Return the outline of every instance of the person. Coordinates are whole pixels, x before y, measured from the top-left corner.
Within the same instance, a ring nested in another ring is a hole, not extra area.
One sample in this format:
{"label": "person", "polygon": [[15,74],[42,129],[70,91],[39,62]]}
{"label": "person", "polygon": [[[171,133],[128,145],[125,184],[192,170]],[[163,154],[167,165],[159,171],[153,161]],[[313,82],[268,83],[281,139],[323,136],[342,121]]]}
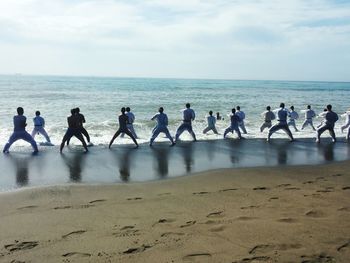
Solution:
{"label": "person", "polygon": [[295,119],[296,121],[299,117],[298,113],[294,110],[294,106],[292,106],[291,105],[290,110],[288,113],[289,122],[288,120],[288,126],[292,126],[294,129],[296,133],[298,130],[295,123]]}
{"label": "person", "polygon": [[338,115],[334,112],[332,110],[332,104],[331,106],[330,104],[326,106],[327,110],[327,112],[325,116],[326,121],[325,122],[321,127],[317,129],[317,135],[316,142],[319,143],[321,134],[326,130],[328,130],[332,138],[332,142],[336,142],[336,138],[334,130],[334,127],[335,123],[338,119]]}
{"label": "person", "polygon": [[322,118],[321,122],[320,123],[317,127],[317,129],[324,125],[326,121],[325,117],[327,113],[327,108],[324,108],[323,112],[320,113],[320,115],[319,113],[317,117]]}
{"label": "person", "polygon": [[220,114],[218,111],[216,114],[216,119],[219,120],[224,120],[224,119]]}
{"label": "person", "polygon": [[77,113],[77,109],[75,108],[76,109],[71,109],[71,116],[67,117],[68,127],[68,128],[62,140],[60,147],[60,153],[62,153],[65,143],[69,140],[74,136],[79,140],[81,141],[83,146],[85,150],[85,152],[88,152],[87,145],[82,134],[81,125],[81,119]]}
{"label": "person", "polygon": [[308,125],[310,125],[314,131],[316,131],[315,127],[313,125],[313,121],[312,119],[316,116],[315,112],[311,109],[311,105],[307,105],[307,109],[305,110],[300,111],[304,113],[305,113],[305,119],[302,125],[302,130]]}
{"label": "person", "polygon": [[45,138],[47,142],[45,143],[48,145],[53,145],[51,142],[49,137],[45,129],[44,130],[45,125],[45,121],[43,117],[40,116],[40,111],[36,111],[35,113],[36,117],[33,118],[34,126],[34,128],[31,134],[34,140],[37,133],[38,134],[42,134]]}
{"label": "person", "polygon": [[285,104],[283,103],[280,104],[280,109],[278,110],[277,115],[278,119],[277,120],[278,122],[269,129],[268,138],[267,136],[267,141],[270,141],[270,138],[273,133],[281,129],[285,131],[290,138],[291,141],[295,141],[294,140],[293,136],[288,126],[287,121],[287,117],[288,113],[286,109],[285,108]]}
{"label": "person", "polygon": [[192,135],[194,141],[196,141],[196,136],[192,128],[192,122],[195,118],[195,114],[194,110],[190,108],[190,103],[187,103],[186,105],[186,109],[183,110],[183,122],[178,128],[176,132],[175,141],[178,141],[181,134],[186,130]]}
{"label": "person", "polygon": [[159,134],[160,132],[165,133],[166,137],[170,140],[171,144],[171,146],[175,145],[172,136],[171,136],[167,127],[168,123],[168,118],[166,114],[164,112],[164,108],[162,107],[160,107],[158,111],[160,112],[156,114],[150,119],[158,121],[156,126],[153,130],[152,135],[150,141],[150,145],[151,147],[155,139]]}
{"label": "person", "polygon": [[233,134],[234,130],[237,134],[239,139],[242,139],[241,133],[239,129],[239,122],[241,121],[239,116],[236,114],[236,110],[237,109],[233,108],[230,115],[230,119],[231,123],[229,127],[225,130],[223,137],[224,138],[226,137],[227,133],[232,132]]}
{"label": "person", "polygon": [[33,154],[39,153],[38,152],[38,148],[36,143],[32,136],[24,129],[27,125],[26,121],[26,117],[22,114],[24,114],[24,110],[22,107],[18,107],[17,110],[17,115],[13,117],[14,130],[8,141],[4,147],[3,152],[4,153],[9,153],[9,149],[14,142],[21,139],[31,144],[32,147],[34,151]]}
{"label": "person", "polygon": [[216,134],[218,134],[216,127],[215,128],[216,119],[213,115],[213,111],[209,111],[209,116],[207,116],[207,120],[208,126],[203,130],[203,134],[205,134],[209,131],[211,130]]}
{"label": "person", "polygon": [[342,132],[346,129],[348,129],[347,136],[346,135],[346,140],[349,140],[350,132],[350,108],[349,110],[345,112],[345,113],[340,116],[345,117],[345,121],[344,125],[341,126],[341,132],[344,133]]}
{"label": "person", "polygon": [[125,107],[122,107],[121,110],[121,116],[120,114],[118,118],[119,124],[119,128],[114,135],[109,144],[109,148],[111,148],[111,146],[116,138],[122,133],[124,133],[128,135],[133,141],[135,144],[137,148],[138,146],[138,144],[135,138],[131,132],[127,127],[128,121],[128,117],[125,112],[127,112],[126,111]]}
{"label": "person", "polygon": [[240,106],[237,106],[236,109],[236,115],[238,115],[240,119],[239,126],[240,129],[242,130],[243,134],[247,134],[247,133],[244,122],[245,117],[245,113],[244,112],[240,110]]}
{"label": "person", "polygon": [[[75,109],[75,113],[77,116],[78,121],[79,119],[79,125],[81,133],[86,137],[88,147],[93,145],[90,141],[90,137],[87,131],[84,127],[83,125],[86,121],[84,115],[80,113],[80,108],[78,107],[76,108]],[[67,145],[69,145],[70,141],[70,139],[67,140]]]}
{"label": "person", "polygon": [[267,106],[266,109],[266,111],[261,114],[264,119],[264,123],[262,124],[260,128],[260,132],[264,132],[262,131],[266,128],[270,128],[272,125],[272,120],[274,120],[276,118],[274,112],[271,111],[271,107],[269,106]]}
{"label": "person", "polygon": [[[134,138],[138,139],[138,136],[137,136],[133,126],[133,124],[135,120],[135,116],[131,111],[130,107],[126,107],[126,114],[128,118],[128,122],[127,127],[130,132],[131,132],[134,137]],[[123,132],[121,135],[122,139],[123,138],[125,134]]]}

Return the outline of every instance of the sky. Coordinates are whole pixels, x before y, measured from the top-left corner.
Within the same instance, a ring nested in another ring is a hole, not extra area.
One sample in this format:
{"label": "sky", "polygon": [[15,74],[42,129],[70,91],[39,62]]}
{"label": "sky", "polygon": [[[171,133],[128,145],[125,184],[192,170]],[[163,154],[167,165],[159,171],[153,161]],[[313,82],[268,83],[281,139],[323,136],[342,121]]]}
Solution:
{"label": "sky", "polygon": [[329,81],[350,81],[350,0],[186,0],[180,1],[164,0],[16,0],[0,0],[0,74],[16,74],[87,76],[140,77],[227,79],[310,80]]}

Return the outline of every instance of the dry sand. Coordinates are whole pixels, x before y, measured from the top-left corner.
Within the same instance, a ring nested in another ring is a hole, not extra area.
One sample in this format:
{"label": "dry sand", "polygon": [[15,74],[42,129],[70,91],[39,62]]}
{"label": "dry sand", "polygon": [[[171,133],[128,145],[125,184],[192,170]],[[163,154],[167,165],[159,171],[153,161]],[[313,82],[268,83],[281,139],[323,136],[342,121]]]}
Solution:
{"label": "dry sand", "polygon": [[109,186],[66,186],[30,189],[0,195],[0,262],[350,262],[350,161],[326,165],[294,167],[257,168],[213,171],[191,176],[145,183],[125,184]]}

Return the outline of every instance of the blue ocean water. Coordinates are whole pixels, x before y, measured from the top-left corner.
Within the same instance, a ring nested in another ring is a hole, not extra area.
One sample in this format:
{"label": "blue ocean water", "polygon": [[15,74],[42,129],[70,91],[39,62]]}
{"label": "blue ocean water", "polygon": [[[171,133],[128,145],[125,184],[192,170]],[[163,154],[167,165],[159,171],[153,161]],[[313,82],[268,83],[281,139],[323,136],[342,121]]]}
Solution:
{"label": "blue ocean water", "polygon": [[[46,128],[54,144],[58,144],[65,132],[67,125],[66,118],[69,114],[71,108],[80,107],[81,111],[85,116],[87,122],[85,126],[89,133],[94,144],[108,144],[117,128],[117,117],[122,106],[129,106],[136,117],[135,128],[141,143],[148,141],[155,123],[149,119],[155,114],[160,106],[164,107],[169,119],[169,131],[174,134],[182,118],[181,112],[186,102],[190,102],[197,115],[194,126],[198,139],[222,139],[222,135],[203,135],[202,131],[206,126],[206,116],[209,110],[222,113],[224,120],[217,122],[218,131],[222,133],[229,124],[228,114],[232,107],[239,105],[246,114],[246,127],[248,131],[247,138],[261,138],[266,137],[266,131],[260,134],[259,127],[263,123],[260,115],[268,104],[273,108],[277,108],[280,102],[284,102],[287,107],[293,105],[299,113],[307,104],[311,104],[316,113],[321,113],[326,104],[332,104],[335,112],[341,114],[350,107],[350,83],[322,82],[270,81],[224,80],[178,79],[128,78],[85,77],[2,75],[0,79],[0,146],[5,144],[13,129],[12,119],[18,105],[23,107],[28,120],[27,129],[30,133],[33,128],[32,119],[36,110],[40,110],[46,121]],[[294,134],[296,138],[307,137],[314,137],[314,133],[309,127],[304,130]],[[336,126],[337,135],[343,136],[340,132],[340,127],[345,120],[341,119]],[[119,139],[114,143],[133,143],[128,139]],[[297,122],[297,126],[301,126],[304,117],[300,113],[300,118]],[[189,134],[183,134],[182,139],[190,140]],[[24,142],[15,142],[16,146],[28,145]],[[285,137],[284,133],[280,132],[273,137]],[[37,141],[44,141],[43,137],[36,137]],[[72,140],[72,144],[78,144],[77,140]],[[322,120],[315,119],[316,125]]]}

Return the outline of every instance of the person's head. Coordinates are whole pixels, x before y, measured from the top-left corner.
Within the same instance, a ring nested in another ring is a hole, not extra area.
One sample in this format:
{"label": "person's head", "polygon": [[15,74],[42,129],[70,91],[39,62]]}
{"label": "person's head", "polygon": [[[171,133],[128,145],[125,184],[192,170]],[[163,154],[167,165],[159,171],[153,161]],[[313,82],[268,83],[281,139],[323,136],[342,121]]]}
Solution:
{"label": "person's head", "polygon": [[284,103],[280,103],[280,108],[285,108],[285,104]]}
{"label": "person's head", "polygon": [[190,108],[190,103],[186,103],[186,108]]}
{"label": "person's head", "polygon": [[220,116],[220,113],[218,112],[215,114],[218,116]]}
{"label": "person's head", "polygon": [[24,111],[25,110],[21,107],[18,107],[17,110],[18,115],[23,115]]}
{"label": "person's head", "polygon": [[131,108],[130,110],[130,107],[127,107],[125,108],[126,112],[130,112]]}
{"label": "person's head", "polygon": [[76,113],[76,109],[71,109],[71,115],[75,115]]}
{"label": "person's head", "polygon": [[212,116],[213,112],[214,111],[209,111],[209,115]]}
{"label": "person's head", "polygon": [[78,113],[80,113],[80,108],[78,106],[76,109],[75,107],[75,112]]}
{"label": "person's head", "polygon": [[290,108],[293,112],[294,110],[294,106],[291,106]]}
{"label": "person's head", "polygon": [[36,111],[35,114],[36,116],[40,116],[40,111]]}
{"label": "person's head", "polygon": [[327,108],[323,108],[325,109],[322,111],[326,112],[327,110]]}
{"label": "person's head", "polygon": [[160,107],[159,110],[160,113],[163,113],[164,110],[163,107]]}
{"label": "person's head", "polygon": [[268,106],[267,105],[266,110],[270,111],[272,109],[270,108],[272,107]]}
{"label": "person's head", "polygon": [[236,110],[235,108],[232,108],[232,112],[233,114],[237,111]]}
{"label": "person's head", "polygon": [[327,110],[330,111],[332,110],[332,104],[331,106],[330,104],[326,106]]}
{"label": "person's head", "polygon": [[311,109],[311,105],[307,105],[307,109]]}
{"label": "person's head", "polygon": [[237,111],[240,111],[240,106],[238,106],[236,107]]}
{"label": "person's head", "polygon": [[124,107],[121,108],[121,113],[124,114],[125,114],[126,108]]}

